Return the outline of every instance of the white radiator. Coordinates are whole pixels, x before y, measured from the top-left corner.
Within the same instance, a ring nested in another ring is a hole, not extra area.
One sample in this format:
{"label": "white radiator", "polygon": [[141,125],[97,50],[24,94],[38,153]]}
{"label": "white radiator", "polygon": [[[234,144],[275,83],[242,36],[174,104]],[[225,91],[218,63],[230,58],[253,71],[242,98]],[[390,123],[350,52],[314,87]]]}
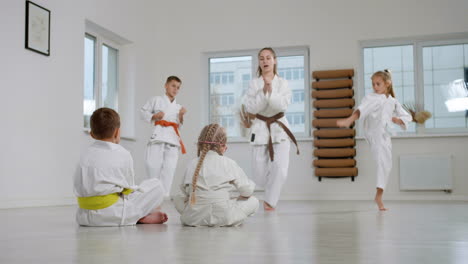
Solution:
{"label": "white radiator", "polygon": [[422,154],[420,155],[400,155],[400,190],[441,190],[449,192],[452,190],[452,156],[448,154],[437,154],[429,155]]}

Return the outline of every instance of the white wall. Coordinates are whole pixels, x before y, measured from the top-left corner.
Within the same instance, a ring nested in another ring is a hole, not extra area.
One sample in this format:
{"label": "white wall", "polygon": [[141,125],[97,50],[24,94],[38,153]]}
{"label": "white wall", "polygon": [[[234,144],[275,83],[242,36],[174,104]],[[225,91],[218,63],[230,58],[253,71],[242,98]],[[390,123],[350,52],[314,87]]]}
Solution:
{"label": "white wall", "polygon": [[[176,175],[179,179],[188,160],[195,156],[195,141],[201,128],[207,121],[207,106],[202,59],[202,52],[286,46],[309,45],[311,70],[346,68],[358,68],[358,40],[437,34],[467,31],[468,21],[465,12],[468,8],[468,2],[452,0],[442,2],[434,0],[426,1],[319,1],[313,0],[271,1],[143,1],[91,1],[36,0],[36,2],[52,11],[51,56],[46,57],[24,49],[24,1],[7,0],[0,10],[0,30],[2,37],[0,48],[1,127],[0,132],[0,208],[73,203],[72,177],[80,150],[90,142],[89,137],[82,132],[83,42],[84,20],[88,19],[130,40],[132,44],[125,48],[128,55],[125,60],[131,63],[125,67],[129,73],[124,85],[133,91],[135,111],[150,96],[163,93],[164,78],[175,73],[182,78],[183,84],[178,101],[188,107],[189,111],[182,134],[189,153],[180,157]],[[301,156],[297,156],[291,151],[290,176],[283,190],[283,198],[340,199],[371,199],[374,188],[374,178],[369,150],[365,142],[357,141],[359,175],[354,183],[347,179],[325,179],[320,184],[313,175],[312,160],[312,142],[300,142]],[[453,153],[455,157],[455,189],[452,194],[398,191],[397,170],[393,170],[387,197],[397,199],[459,199],[468,197],[468,179],[463,172],[468,170],[467,137],[447,138],[394,139],[395,168],[398,155],[412,153]],[[123,145],[134,155],[136,174],[141,178],[144,174],[143,155],[150,128],[139,119],[134,111],[135,141],[122,141]],[[236,143],[230,145],[227,155],[239,160],[249,171],[248,144]],[[132,117],[125,116],[128,123]]]}
{"label": "white wall", "polygon": [[[129,40],[133,43],[123,48],[125,52],[124,60],[130,62],[125,67],[126,80],[121,84],[121,89],[133,91],[124,96],[134,98],[139,93],[137,87],[153,87],[155,72],[155,40],[156,33],[147,26],[153,24],[154,7],[151,1],[86,1],[38,0],[34,2],[51,10],[51,56],[47,57],[24,49],[25,1],[3,1],[0,11],[0,30],[2,37],[0,52],[0,75],[1,99],[0,110],[2,114],[0,136],[1,155],[0,162],[0,208],[11,207],[74,203],[72,179],[81,149],[88,145],[91,140],[82,130],[83,66],[85,19],[88,19]],[[138,141],[125,141],[124,145],[135,152],[135,159],[141,159],[142,146],[138,145]],[[123,122],[129,120],[133,122],[134,116],[123,116]]]}

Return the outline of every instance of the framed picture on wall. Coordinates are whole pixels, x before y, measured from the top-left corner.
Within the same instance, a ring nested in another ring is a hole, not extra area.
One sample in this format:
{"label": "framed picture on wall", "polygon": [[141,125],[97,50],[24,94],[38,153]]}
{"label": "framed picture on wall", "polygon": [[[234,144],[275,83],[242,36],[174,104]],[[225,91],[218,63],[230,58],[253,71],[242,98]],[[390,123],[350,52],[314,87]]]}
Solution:
{"label": "framed picture on wall", "polygon": [[30,1],[26,1],[26,7],[25,30],[25,48],[42,54],[50,57],[50,16],[51,12],[47,9],[36,4]]}

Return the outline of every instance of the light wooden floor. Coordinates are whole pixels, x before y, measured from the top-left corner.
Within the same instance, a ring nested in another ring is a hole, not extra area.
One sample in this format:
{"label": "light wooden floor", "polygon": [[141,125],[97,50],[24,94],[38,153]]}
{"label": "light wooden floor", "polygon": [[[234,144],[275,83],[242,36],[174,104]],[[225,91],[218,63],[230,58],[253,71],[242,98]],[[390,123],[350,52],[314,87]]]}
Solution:
{"label": "light wooden floor", "polygon": [[320,264],[335,263],[388,263],[397,264],[412,263],[447,263],[468,264],[468,202],[386,202],[391,211],[379,213],[371,202],[353,201],[281,201],[277,212],[271,213],[259,212],[238,228],[194,228],[181,226],[177,214],[169,202],[163,206],[169,214],[169,222],[164,225],[141,225],[117,228],[101,228],[79,227],[74,220],[75,206],[0,210],[0,263],[189,263],[316,263]]}

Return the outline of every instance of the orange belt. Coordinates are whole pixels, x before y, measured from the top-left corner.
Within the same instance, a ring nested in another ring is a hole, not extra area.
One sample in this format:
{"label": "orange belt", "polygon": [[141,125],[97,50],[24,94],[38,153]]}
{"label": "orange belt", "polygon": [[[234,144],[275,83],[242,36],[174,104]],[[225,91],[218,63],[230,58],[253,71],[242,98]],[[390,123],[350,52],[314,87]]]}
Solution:
{"label": "orange belt", "polygon": [[179,142],[181,146],[181,148],[182,154],[186,154],[186,150],[179,133],[178,128],[178,124],[173,122],[171,122],[164,120],[158,120],[160,121],[155,121],[155,125],[159,125],[165,127],[169,127],[169,126],[173,127],[173,128],[175,132],[179,138]]}

